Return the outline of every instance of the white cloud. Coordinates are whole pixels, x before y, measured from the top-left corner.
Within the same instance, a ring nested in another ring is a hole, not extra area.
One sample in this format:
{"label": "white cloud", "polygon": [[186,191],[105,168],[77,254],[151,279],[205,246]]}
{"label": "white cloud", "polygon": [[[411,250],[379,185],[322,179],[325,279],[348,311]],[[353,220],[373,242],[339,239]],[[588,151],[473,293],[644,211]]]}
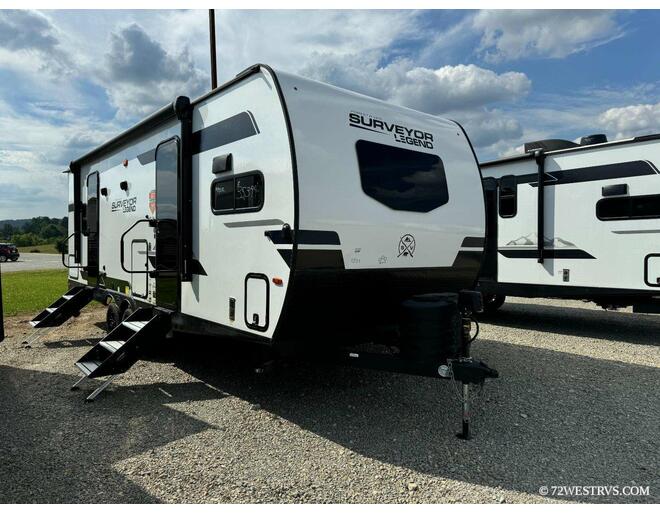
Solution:
{"label": "white cloud", "polygon": [[485,10],[477,13],[472,20],[472,28],[482,33],[481,42],[478,50],[488,61],[496,61],[518,59],[528,57],[538,57],[561,58],[571,54],[584,51],[606,43],[622,36],[624,32],[616,20],[616,12],[610,11],[582,10],[578,11],[556,10]]}
{"label": "white cloud", "polygon": [[40,12],[27,10],[0,10],[0,63],[19,69],[42,71],[48,71],[52,75],[59,75],[69,73],[72,64],[69,55],[62,49],[61,42],[62,35],[52,23],[49,18]]}
{"label": "white cloud", "polygon": [[452,111],[463,111],[503,101],[514,101],[526,95],[531,87],[531,82],[523,73],[509,72],[499,74],[472,64],[468,65],[445,66],[435,69],[416,66],[411,60],[403,59],[396,60],[382,67],[378,65],[381,55],[377,52],[338,56],[327,54],[315,56],[311,63],[300,71],[303,75],[432,114],[440,114]]}
{"label": "white cloud", "polygon": [[80,155],[118,132],[118,127],[112,123],[103,123],[83,116],[73,117],[65,114],[62,118],[65,122],[54,125],[50,118],[40,119],[17,112],[5,103],[0,102],[0,132],[3,136],[0,148],[0,190],[2,194],[0,205],[0,219],[28,217],[39,215],[62,216],[66,215],[67,177],[61,173],[72,159]]}
{"label": "white cloud", "polygon": [[497,109],[460,113],[460,116],[453,116],[452,118],[460,122],[466,131],[473,145],[481,149],[482,153],[495,151],[503,145],[508,145],[514,142],[519,141],[523,134],[523,130],[521,124],[512,116]]}
{"label": "white cloud", "polygon": [[641,104],[612,108],[605,111],[597,118],[601,126],[610,133],[611,138],[624,138],[633,136],[660,132],[660,103],[654,104]]}
{"label": "white cloud", "polygon": [[177,53],[169,53],[137,23],[133,23],[120,29],[110,35],[110,50],[104,55],[104,67],[98,74],[113,103],[119,109],[119,118],[129,118],[144,117],[175,98],[178,94],[187,94],[194,97],[203,93],[206,83],[206,77],[191,59],[187,45],[182,47]]}

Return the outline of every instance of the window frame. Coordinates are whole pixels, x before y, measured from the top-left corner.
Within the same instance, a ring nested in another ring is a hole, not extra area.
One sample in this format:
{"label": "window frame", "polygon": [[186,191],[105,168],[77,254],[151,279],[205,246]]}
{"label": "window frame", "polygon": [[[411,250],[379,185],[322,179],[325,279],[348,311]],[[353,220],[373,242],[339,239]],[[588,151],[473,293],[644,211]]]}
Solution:
{"label": "window frame", "polygon": [[[360,184],[362,191],[367,197],[392,210],[402,212],[422,214],[427,214],[449,203],[450,199],[450,193],[447,178],[447,173],[442,159],[437,153],[424,152],[414,149],[402,147],[364,139],[358,139],[355,143],[355,148],[358,172],[359,176]],[[365,143],[373,145],[378,145],[405,152],[410,152],[425,155],[437,159],[441,170],[445,194],[442,202],[427,210],[404,209],[393,207],[385,202],[369,193],[365,187],[363,176],[363,167],[360,161],[360,151],[359,147],[360,143]]]}
{"label": "window frame", "polygon": [[614,217],[602,217],[599,213],[599,206],[604,202],[608,202],[619,201],[625,198],[628,203],[628,209],[631,214],[632,212],[632,204],[635,199],[650,198],[657,198],[658,202],[660,202],[660,194],[656,193],[657,194],[637,195],[615,196],[601,198],[596,204],[595,214],[598,219],[605,222],[615,221],[638,220],[643,220],[660,219],[660,211],[657,215],[639,216],[635,216],[631,215]]}
{"label": "window frame", "polygon": [[[211,210],[214,215],[228,215],[255,212],[261,211],[265,203],[265,182],[264,175],[259,169],[232,175],[227,175],[215,178],[211,183],[210,190],[210,204]],[[252,175],[256,175],[260,177],[262,186],[261,201],[258,207],[236,208],[236,181],[241,178]],[[231,209],[216,209],[214,201],[215,199],[215,185],[220,182],[223,182],[233,180],[234,184],[234,207]]]}
{"label": "window frame", "polygon": [[[497,207],[499,218],[507,219],[516,217],[517,213],[518,185],[518,175],[509,174],[501,177],[498,181]],[[514,184],[514,188],[506,188],[507,190],[511,190],[511,193],[505,193],[504,200],[512,199],[513,203],[512,214],[502,214],[502,179],[511,180]]]}

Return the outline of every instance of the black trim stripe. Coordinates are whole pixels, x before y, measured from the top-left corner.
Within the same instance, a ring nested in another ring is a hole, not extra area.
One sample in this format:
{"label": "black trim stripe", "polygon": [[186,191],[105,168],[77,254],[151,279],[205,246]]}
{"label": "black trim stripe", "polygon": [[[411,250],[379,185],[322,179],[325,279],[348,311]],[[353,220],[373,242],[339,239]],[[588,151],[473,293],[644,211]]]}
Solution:
{"label": "black trim stripe", "polygon": [[291,249],[277,249],[278,252],[289,267],[291,267],[292,259],[292,253],[293,253]]}
{"label": "black trim stripe", "polygon": [[[197,154],[209,150],[259,134],[259,130],[252,114],[248,110],[228,118],[220,121],[210,126],[193,133],[192,150],[193,154]],[[137,155],[138,162],[143,166],[155,161],[156,155],[155,148]]]}
{"label": "black trim stripe", "polygon": [[485,238],[481,237],[465,237],[461,245],[464,248],[483,248],[485,243]]}
{"label": "black trim stripe", "polygon": [[[343,257],[341,250],[298,249],[296,257],[296,270],[299,271],[331,269],[334,270],[344,270],[345,268]],[[282,256],[283,260],[291,267],[293,252],[291,249],[277,249],[278,253]]]}
{"label": "black trim stripe", "polygon": [[459,251],[452,265],[452,268],[472,269],[477,270],[480,268],[482,260],[482,252],[470,251]]}
{"label": "black trim stripe", "polygon": [[[648,161],[633,161],[565,170],[559,170],[545,173],[544,187],[573,183],[587,182],[611,179],[626,178],[657,174],[658,172],[652,164]],[[538,173],[532,173],[530,174],[520,175],[516,177],[518,184],[528,183],[533,187],[538,187]]]}
{"label": "black trim stripe", "polygon": [[[550,259],[595,259],[595,257],[584,250],[571,248],[567,249],[543,249],[543,257]],[[538,251],[535,247],[534,249],[498,249],[498,253],[507,258],[520,259],[534,259],[538,258]]]}
{"label": "black trim stripe", "polygon": [[155,161],[156,155],[156,148],[149,150],[138,155],[137,156],[138,161],[141,165],[145,165]]}
{"label": "black trim stripe", "polygon": [[343,257],[341,250],[327,250],[305,249],[298,249],[296,259],[296,271],[315,269],[338,269],[343,270],[345,267]]}
{"label": "black trim stripe", "polygon": [[[312,245],[340,245],[340,240],[337,232],[332,231],[310,230],[300,230],[293,235],[293,236],[298,244]],[[265,234],[274,244],[292,244],[292,239],[286,239],[282,231],[283,230],[273,230],[271,231],[266,231]]]}
{"label": "black trim stripe", "polygon": [[194,155],[203,152],[258,134],[258,130],[253,122],[249,113],[245,111],[223,120],[201,130],[193,133],[192,150]]}

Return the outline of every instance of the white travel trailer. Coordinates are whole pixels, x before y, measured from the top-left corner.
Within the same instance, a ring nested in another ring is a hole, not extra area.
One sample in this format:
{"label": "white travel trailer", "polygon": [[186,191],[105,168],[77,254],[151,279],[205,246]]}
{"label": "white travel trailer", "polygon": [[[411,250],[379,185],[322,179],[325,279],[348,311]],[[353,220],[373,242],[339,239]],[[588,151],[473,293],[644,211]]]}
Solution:
{"label": "white travel trailer", "polygon": [[507,296],[571,298],[589,300],[607,308],[632,305],[636,312],[660,312],[660,134],[608,142],[604,134],[583,137],[580,144],[562,140],[548,140],[525,144],[524,154],[481,164],[487,200],[487,230],[486,257],[480,279],[486,310],[496,310]]}
{"label": "white travel trailer", "polygon": [[[351,351],[341,354],[352,362],[438,377],[438,367],[466,354],[470,338],[470,311],[479,308],[479,293],[459,292],[475,287],[483,252],[485,213],[480,171],[468,137],[459,124],[333,87],[256,65],[192,103],[183,96],[124,133],[70,164],[70,185],[68,266],[71,290],[31,322],[37,329],[61,324],[93,298],[108,303],[109,335],[76,363],[86,377],[111,376],[126,370],[139,358],[140,348],[170,332],[234,338],[265,344],[280,353],[368,342],[385,342],[401,348],[398,360]],[[492,374],[488,368],[464,361],[471,377]],[[454,379],[462,372],[454,363]]]}

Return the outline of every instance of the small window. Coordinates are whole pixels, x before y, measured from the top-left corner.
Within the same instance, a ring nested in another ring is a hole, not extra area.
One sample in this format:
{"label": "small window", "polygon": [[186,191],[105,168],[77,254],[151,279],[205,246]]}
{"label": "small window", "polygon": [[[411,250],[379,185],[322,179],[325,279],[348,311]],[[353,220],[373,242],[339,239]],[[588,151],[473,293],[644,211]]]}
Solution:
{"label": "small window", "polygon": [[259,208],[262,202],[262,177],[259,175],[253,174],[236,178],[235,205],[235,209],[250,209]]}
{"label": "small window", "polygon": [[230,178],[219,179],[212,182],[211,195],[212,211],[216,214],[228,214],[232,213],[257,211],[261,209],[264,199],[264,186],[263,175],[259,172],[253,172],[245,174],[239,175]]}
{"label": "small window", "polygon": [[417,212],[428,212],[448,202],[448,192],[444,167],[440,158],[436,155],[360,140],[356,145],[362,188],[367,195],[392,209]]}
{"label": "small window", "polygon": [[214,196],[213,203],[213,207],[214,211],[233,211],[235,206],[234,201],[234,179],[228,179],[230,180],[225,180],[214,182],[214,187],[213,192]]}
{"label": "small window", "polygon": [[599,219],[604,220],[647,219],[660,218],[660,195],[644,195],[642,196],[631,196],[607,198],[599,200],[596,205],[596,214]]}
{"label": "small window", "polygon": [[503,218],[508,218],[515,217],[517,213],[517,180],[515,175],[508,175],[500,178],[499,185],[499,215]]}

